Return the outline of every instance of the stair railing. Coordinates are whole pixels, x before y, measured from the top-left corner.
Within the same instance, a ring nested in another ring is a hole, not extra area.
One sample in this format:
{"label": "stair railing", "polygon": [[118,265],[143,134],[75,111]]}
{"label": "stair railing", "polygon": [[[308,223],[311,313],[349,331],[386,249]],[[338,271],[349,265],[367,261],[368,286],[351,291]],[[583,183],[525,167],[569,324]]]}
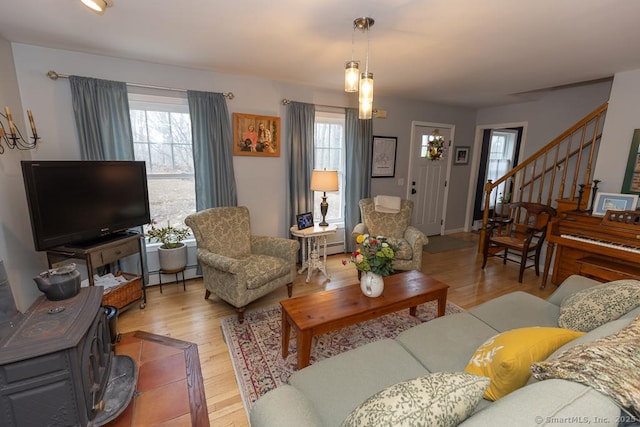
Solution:
{"label": "stair railing", "polygon": [[576,209],[586,210],[590,202],[589,198],[594,195],[599,181],[593,181],[593,162],[596,157],[608,104],[604,103],[504,175],[495,181],[488,180],[485,186],[482,223],[480,231],[479,248],[483,248],[486,237],[487,224],[507,211],[500,207],[501,203],[525,201],[541,203],[555,207],[559,212]]}

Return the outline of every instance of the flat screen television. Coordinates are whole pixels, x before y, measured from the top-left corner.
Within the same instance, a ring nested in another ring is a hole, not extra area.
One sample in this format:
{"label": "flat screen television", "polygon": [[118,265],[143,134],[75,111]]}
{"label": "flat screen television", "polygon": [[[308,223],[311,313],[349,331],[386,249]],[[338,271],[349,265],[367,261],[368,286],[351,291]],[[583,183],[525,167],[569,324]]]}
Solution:
{"label": "flat screen television", "polygon": [[145,163],[141,161],[21,161],[22,170],[32,228],[35,250],[40,251],[63,245],[85,246],[113,237],[127,229],[149,223],[150,215]]}

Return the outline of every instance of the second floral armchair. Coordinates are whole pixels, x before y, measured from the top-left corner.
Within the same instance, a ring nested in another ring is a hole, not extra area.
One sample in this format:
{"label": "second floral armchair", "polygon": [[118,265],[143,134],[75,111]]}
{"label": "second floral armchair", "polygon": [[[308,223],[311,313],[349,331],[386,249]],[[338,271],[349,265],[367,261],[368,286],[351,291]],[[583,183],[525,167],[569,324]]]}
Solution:
{"label": "second floral armchair", "polygon": [[374,236],[384,236],[398,248],[393,264],[393,270],[421,270],[422,264],[423,246],[428,244],[428,238],[418,229],[410,225],[414,203],[410,200],[403,199],[400,204],[400,210],[396,213],[380,212],[376,211],[373,197],[359,200],[362,222],[356,225],[352,233],[352,238],[354,242],[358,235],[367,234]]}

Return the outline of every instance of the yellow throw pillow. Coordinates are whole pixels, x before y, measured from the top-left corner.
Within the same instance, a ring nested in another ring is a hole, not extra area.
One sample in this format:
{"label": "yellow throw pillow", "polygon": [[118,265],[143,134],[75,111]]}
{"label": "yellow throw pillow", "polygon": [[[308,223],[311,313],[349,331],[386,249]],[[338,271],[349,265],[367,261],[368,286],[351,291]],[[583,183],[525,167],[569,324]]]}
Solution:
{"label": "yellow throw pillow", "polygon": [[585,334],[584,333],[561,328],[547,327],[530,327],[511,330],[494,336],[480,346],[473,355],[465,369],[465,372],[490,378],[491,384],[484,394],[484,398],[490,400],[496,400],[525,385],[531,375],[530,368],[531,364],[545,359],[557,349],[568,342]]}

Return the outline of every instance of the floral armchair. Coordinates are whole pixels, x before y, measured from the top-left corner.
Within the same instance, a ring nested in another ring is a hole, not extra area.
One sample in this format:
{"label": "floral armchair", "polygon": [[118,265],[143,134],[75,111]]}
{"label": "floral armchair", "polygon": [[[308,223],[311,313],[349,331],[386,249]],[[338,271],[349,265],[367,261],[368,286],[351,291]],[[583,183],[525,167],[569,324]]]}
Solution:
{"label": "floral armchair", "polygon": [[374,236],[386,236],[389,242],[395,244],[398,248],[393,264],[393,270],[422,270],[422,254],[423,246],[428,244],[428,238],[418,229],[410,225],[414,203],[410,200],[402,199],[399,213],[376,212],[373,198],[359,200],[362,222],[356,225],[352,233],[353,242],[361,234],[368,234]]}
{"label": "floral armchair", "polygon": [[296,269],[297,253],[299,246],[298,241],[282,238],[251,235],[249,210],[245,207],[222,207],[208,209],[188,216],[184,223],[192,229],[197,243],[197,257],[202,268],[206,300],[213,293],[238,309],[238,319],[242,322],[245,309],[249,303],[270,292],[286,284],[288,288],[288,297],[292,296],[292,284],[297,274]]}

